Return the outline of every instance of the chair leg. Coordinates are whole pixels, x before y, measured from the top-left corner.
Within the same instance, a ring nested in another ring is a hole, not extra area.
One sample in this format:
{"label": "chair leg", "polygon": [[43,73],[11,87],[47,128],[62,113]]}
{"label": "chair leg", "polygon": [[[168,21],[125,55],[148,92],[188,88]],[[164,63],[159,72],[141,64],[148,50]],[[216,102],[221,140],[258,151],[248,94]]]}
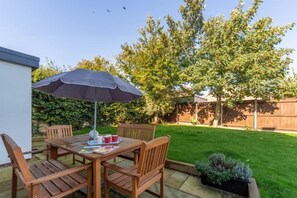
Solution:
{"label": "chair leg", "polygon": [[[46,158],[48,162],[49,159],[49,150],[47,150],[46,153]],[[47,143],[46,148],[49,149],[50,149],[50,147]]]}
{"label": "chair leg", "polygon": [[73,153],[73,164],[75,164],[75,155]]}
{"label": "chair leg", "polygon": [[15,174],[15,170],[13,167],[12,172],[12,187],[11,194],[11,198],[16,198],[17,196],[17,175]]}
{"label": "chair leg", "polygon": [[136,178],[132,178],[132,198],[137,198],[138,197],[137,192],[137,183]]}
{"label": "chair leg", "polygon": [[104,192],[105,198],[109,198],[109,195],[108,192],[109,194],[108,189],[108,181],[107,183],[108,171],[106,167],[104,169]]}
{"label": "chair leg", "polygon": [[88,184],[87,191],[87,198],[91,198],[92,196],[92,168],[88,168],[87,173]]}
{"label": "chair leg", "polygon": [[164,198],[164,167],[161,174],[160,185],[160,197],[163,198]]}
{"label": "chair leg", "polygon": [[134,153],[134,164],[137,165],[138,163],[139,156],[138,153]]}

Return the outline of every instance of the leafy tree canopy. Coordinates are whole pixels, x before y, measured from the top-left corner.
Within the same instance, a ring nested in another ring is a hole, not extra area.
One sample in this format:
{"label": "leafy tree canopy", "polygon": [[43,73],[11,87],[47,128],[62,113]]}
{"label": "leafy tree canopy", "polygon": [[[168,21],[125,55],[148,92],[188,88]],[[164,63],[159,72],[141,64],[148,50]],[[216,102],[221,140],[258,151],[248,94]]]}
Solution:
{"label": "leafy tree canopy", "polygon": [[95,56],[93,60],[83,60],[76,65],[75,69],[79,68],[92,70],[99,71],[106,71],[114,75],[118,74],[117,73],[116,69],[111,62],[105,59],[106,58],[99,56]]}
{"label": "leafy tree canopy", "polygon": [[184,5],[180,6],[180,10],[182,21],[176,21],[170,16],[166,16],[166,25],[162,25],[160,20],[156,20],[152,17],[148,17],[146,26],[139,30],[140,36],[136,42],[131,45],[126,44],[122,45],[122,51],[118,58],[118,62],[119,66],[123,71],[128,79],[142,90],[145,94],[146,106],[146,110],[150,115],[161,116],[169,112],[173,109],[175,99],[183,88],[183,84],[180,79],[181,70],[187,67],[192,60],[191,54],[193,55],[195,51],[195,47],[197,40],[197,33],[201,30],[203,18],[202,19],[203,0],[186,0]]}
{"label": "leafy tree canopy", "polygon": [[256,21],[254,19],[263,0],[254,0],[253,5],[245,11],[244,8],[244,1],[240,0],[238,6],[232,11],[229,19],[225,19],[222,15],[208,19],[204,24],[201,35],[199,38],[201,42],[196,54],[196,63],[187,68],[183,76],[186,80],[192,84],[194,89],[198,92],[207,88],[212,96],[217,98],[214,126],[217,124],[221,102],[223,98],[229,101],[240,101],[246,96],[251,96],[257,98],[267,99],[272,96],[277,97],[280,85],[287,73],[291,60],[288,56],[293,49],[281,48],[277,45],[281,43],[283,37],[287,31],[293,28],[293,24],[289,24],[281,27],[272,25],[273,20],[269,17],[262,18]]}
{"label": "leafy tree canopy", "polygon": [[281,86],[282,91],[278,92],[282,95],[280,95],[279,98],[296,97],[297,97],[297,74],[294,70],[292,76],[289,76],[283,80],[283,82]]}

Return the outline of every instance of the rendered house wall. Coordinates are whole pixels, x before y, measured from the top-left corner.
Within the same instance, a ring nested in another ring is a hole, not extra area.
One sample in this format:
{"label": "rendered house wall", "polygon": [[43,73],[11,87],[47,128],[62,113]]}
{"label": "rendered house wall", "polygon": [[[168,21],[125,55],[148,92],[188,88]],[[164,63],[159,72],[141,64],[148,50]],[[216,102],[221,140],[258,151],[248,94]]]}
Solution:
{"label": "rendered house wall", "polygon": [[[32,69],[39,67],[39,58],[18,52],[0,47],[0,133],[5,133],[12,137],[18,145],[22,148],[23,152],[31,150],[32,146],[32,97],[31,79]],[[9,158],[2,140],[0,140],[0,164],[3,164],[11,162]],[[26,155],[25,158],[30,158],[32,155]]]}
{"label": "rendered house wall", "polygon": [[[12,137],[20,147],[21,147],[23,151],[30,151],[32,146],[32,142],[31,113],[31,73],[32,68],[11,63],[0,61],[0,128],[0,132],[5,133]],[[0,144],[0,164],[9,163],[10,161],[3,143],[2,141]],[[25,157],[30,157],[30,154]]]}

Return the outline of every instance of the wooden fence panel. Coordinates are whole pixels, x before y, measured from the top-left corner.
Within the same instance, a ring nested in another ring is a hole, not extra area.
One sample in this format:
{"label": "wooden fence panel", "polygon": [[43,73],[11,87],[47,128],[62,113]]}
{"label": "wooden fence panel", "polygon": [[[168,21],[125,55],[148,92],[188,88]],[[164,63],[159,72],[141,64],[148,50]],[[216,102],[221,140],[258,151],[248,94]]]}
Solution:
{"label": "wooden fence panel", "polygon": [[[264,101],[257,101],[258,105],[257,114],[257,128],[261,129],[274,130],[280,130],[297,131],[297,99],[295,98],[288,99],[279,101],[272,101],[268,102]],[[175,120],[175,121],[191,123],[191,118],[197,118],[198,124],[210,125],[212,124],[214,117],[215,102],[205,102],[203,103],[198,103],[196,110],[196,104],[182,104],[178,106],[178,113],[174,112],[175,116],[169,115],[167,120],[168,122]],[[223,125],[233,127],[243,127],[254,128],[254,101],[244,101],[243,103],[239,103],[235,105],[231,108],[224,106],[223,109]]]}

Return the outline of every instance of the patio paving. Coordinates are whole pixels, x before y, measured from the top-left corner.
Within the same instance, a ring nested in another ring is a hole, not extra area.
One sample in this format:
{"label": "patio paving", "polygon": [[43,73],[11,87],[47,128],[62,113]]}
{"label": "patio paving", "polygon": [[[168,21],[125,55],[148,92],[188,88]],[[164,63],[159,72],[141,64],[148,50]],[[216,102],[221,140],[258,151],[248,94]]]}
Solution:
{"label": "patio paving", "polygon": [[[170,169],[165,169],[165,197],[172,198],[221,198],[221,197],[228,198],[240,198],[240,196],[220,190],[202,185],[199,177],[197,177]],[[11,167],[10,166],[6,167],[0,167],[0,198],[10,197]],[[36,154],[28,163],[35,163],[46,158],[44,154]],[[119,158],[118,157],[115,163],[121,166],[128,166],[133,162]],[[68,156],[61,157],[58,159],[69,165],[72,166],[72,156],[70,155]],[[69,198],[84,198],[87,196],[81,192],[76,192],[66,197]],[[126,197],[112,190],[111,189],[109,194],[111,198],[121,198]],[[33,143],[33,148],[44,148],[44,142],[38,141]],[[17,198],[28,198],[24,190],[19,190]],[[159,182],[150,187],[150,190],[159,193]],[[148,198],[155,197],[148,193],[144,192],[138,197],[143,198]],[[114,163],[113,160],[110,160],[111,163]]]}

